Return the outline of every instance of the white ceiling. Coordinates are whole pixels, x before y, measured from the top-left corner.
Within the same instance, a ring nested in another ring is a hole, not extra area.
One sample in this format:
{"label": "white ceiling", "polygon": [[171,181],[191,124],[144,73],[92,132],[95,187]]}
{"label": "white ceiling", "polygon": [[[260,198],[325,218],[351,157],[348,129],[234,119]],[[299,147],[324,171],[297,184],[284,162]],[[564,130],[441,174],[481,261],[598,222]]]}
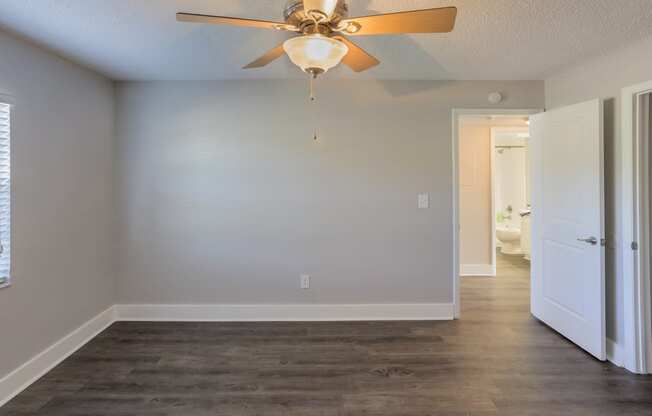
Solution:
{"label": "white ceiling", "polygon": [[[351,15],[455,5],[459,9],[456,30],[449,34],[376,37],[358,37],[354,40],[381,60],[380,66],[364,74],[356,74],[345,68],[337,68],[328,76],[347,78],[402,79],[446,79],[521,80],[542,79],[550,72],[585,57],[597,54],[652,34],[652,0],[350,0]],[[0,0],[0,27],[28,38],[112,78],[122,80],[174,80],[260,78],[296,78],[305,76],[284,58],[261,70],[242,71],[242,66],[283,41],[286,34],[266,30],[177,23],[174,14],[179,11],[279,20],[285,0]]]}

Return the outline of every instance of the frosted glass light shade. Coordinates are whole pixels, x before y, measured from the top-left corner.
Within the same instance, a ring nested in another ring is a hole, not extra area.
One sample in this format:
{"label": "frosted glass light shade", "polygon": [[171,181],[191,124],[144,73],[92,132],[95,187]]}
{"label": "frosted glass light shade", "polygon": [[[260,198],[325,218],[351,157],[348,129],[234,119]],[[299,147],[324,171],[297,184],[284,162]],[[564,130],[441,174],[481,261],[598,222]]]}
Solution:
{"label": "frosted glass light shade", "polygon": [[334,39],[317,34],[292,38],[286,41],[283,46],[285,51],[293,63],[298,66],[304,71],[309,72],[316,69],[325,72],[339,64],[348,52],[348,47],[343,43]]}
{"label": "frosted glass light shade", "polygon": [[325,16],[330,18],[334,12],[336,7],[338,3],[338,0],[303,0],[304,8],[305,12],[307,13],[311,11],[318,11],[324,14]]}

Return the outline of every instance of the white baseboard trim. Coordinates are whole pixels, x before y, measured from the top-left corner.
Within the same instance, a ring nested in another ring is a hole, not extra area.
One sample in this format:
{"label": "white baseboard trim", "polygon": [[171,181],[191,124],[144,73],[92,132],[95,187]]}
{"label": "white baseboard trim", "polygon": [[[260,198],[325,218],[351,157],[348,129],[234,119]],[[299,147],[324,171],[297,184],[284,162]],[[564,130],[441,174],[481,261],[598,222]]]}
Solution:
{"label": "white baseboard trim", "polygon": [[453,320],[453,304],[428,303],[430,304],[373,304],[359,305],[351,304],[335,305],[200,305],[115,305],[102,312],[4,377],[0,381],[0,407],[24,390],[116,321],[299,321],[351,321],[374,320]]}
{"label": "white baseboard trim", "polygon": [[624,367],[624,353],[621,345],[618,344],[614,341],[608,338],[607,337],[606,342],[607,360],[619,367]]}
{"label": "white baseboard trim", "polygon": [[116,320],[123,321],[352,321],[375,320],[453,320],[453,304],[428,303],[429,304],[322,304],[312,305],[306,304],[228,305],[211,304],[205,305],[116,305]]}
{"label": "white baseboard trim", "polygon": [[114,308],[113,306],[99,314],[46,349],[4,377],[0,381],[0,407],[6,403],[44,375],[61,362],[100,333],[115,321]]}
{"label": "white baseboard trim", "polygon": [[496,277],[496,269],[495,265],[489,264],[462,264],[460,267],[460,272],[461,276],[487,276]]}

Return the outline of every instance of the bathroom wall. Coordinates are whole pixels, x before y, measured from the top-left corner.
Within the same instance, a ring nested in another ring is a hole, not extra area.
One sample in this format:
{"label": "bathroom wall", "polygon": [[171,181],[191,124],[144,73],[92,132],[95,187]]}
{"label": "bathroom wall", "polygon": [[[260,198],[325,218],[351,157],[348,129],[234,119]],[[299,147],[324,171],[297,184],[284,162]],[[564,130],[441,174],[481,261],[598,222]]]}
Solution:
{"label": "bathroom wall", "polygon": [[491,188],[491,125],[487,123],[479,123],[461,120],[459,132],[459,183],[460,253],[461,275],[475,274],[483,268],[491,270],[493,261],[492,248],[492,212],[491,205],[492,201]]}

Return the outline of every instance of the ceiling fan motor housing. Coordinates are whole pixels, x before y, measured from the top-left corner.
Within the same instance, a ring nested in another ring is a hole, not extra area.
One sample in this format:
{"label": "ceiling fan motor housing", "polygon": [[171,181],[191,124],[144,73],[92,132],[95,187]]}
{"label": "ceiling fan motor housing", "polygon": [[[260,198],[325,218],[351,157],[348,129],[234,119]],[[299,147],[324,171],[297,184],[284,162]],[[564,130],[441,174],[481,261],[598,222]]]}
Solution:
{"label": "ceiling fan motor housing", "polygon": [[336,28],[343,18],[348,17],[349,8],[346,0],[337,0],[337,3],[331,16],[311,14],[309,15],[304,9],[304,0],[288,0],[284,12],[285,23],[299,27],[302,33],[307,34],[317,34],[328,35],[333,32],[333,28]]}

